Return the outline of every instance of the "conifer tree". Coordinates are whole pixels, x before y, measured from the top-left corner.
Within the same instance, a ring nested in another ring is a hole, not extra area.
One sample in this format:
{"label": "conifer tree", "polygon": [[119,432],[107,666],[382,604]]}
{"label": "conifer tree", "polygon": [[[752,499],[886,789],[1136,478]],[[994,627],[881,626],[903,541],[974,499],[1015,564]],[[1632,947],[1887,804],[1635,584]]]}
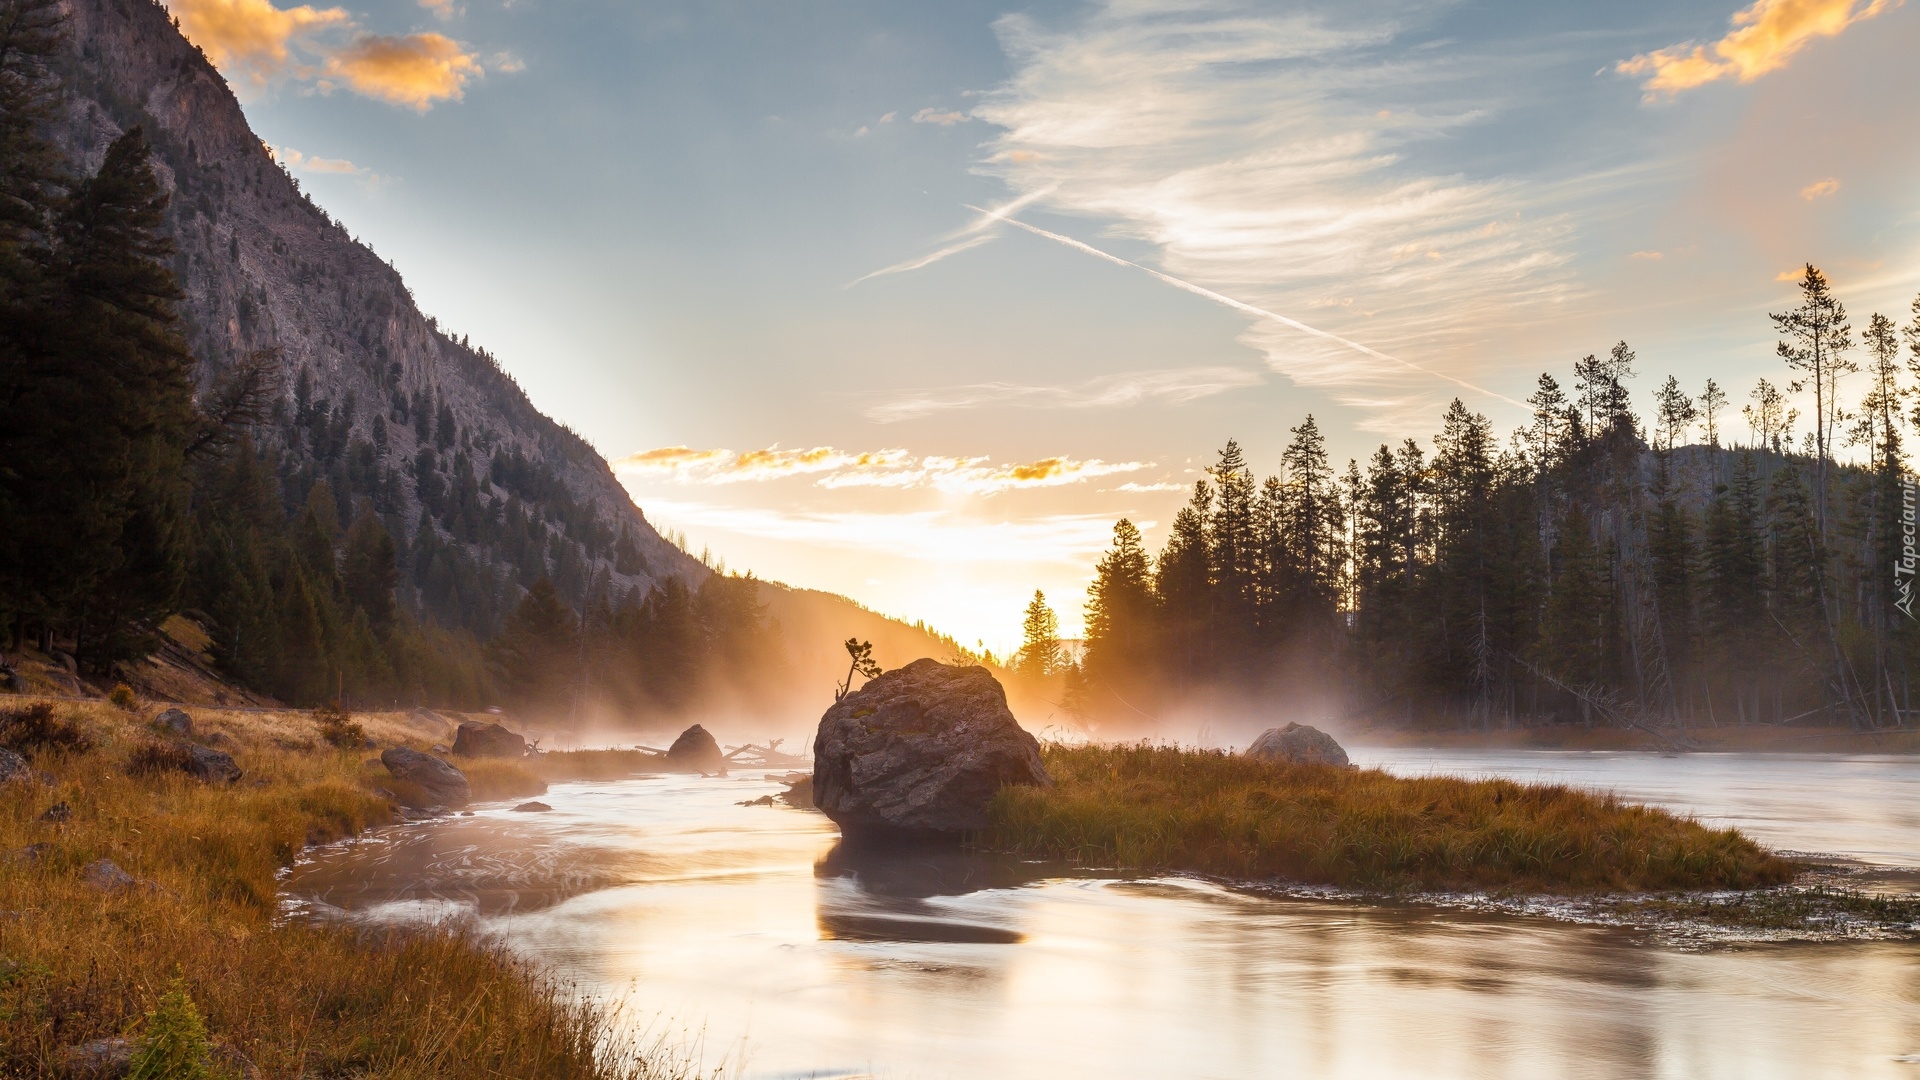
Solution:
{"label": "conifer tree", "polygon": [[1814,460],[1812,464],[1812,511],[1816,530],[1824,541],[1827,534],[1828,466],[1831,449],[1831,428],[1838,414],[1837,385],[1840,378],[1858,368],[1844,355],[1852,346],[1852,327],[1843,304],[1834,296],[1826,276],[1809,262],[1796,284],[1801,294],[1801,304],[1788,312],[1769,315],[1784,340],[1777,343],[1777,353],[1790,369],[1806,374],[1815,394],[1814,439]]}
{"label": "conifer tree", "polygon": [[1088,693],[1098,698],[1104,688],[1122,688],[1152,679],[1156,633],[1151,569],[1139,530],[1124,517],[1115,525],[1113,545],[1096,565],[1095,578],[1088,591],[1084,669]]}
{"label": "conifer tree", "polygon": [[1197,481],[1190,502],[1176,514],[1168,540],[1158,558],[1155,571],[1155,594],[1161,611],[1167,670],[1181,683],[1193,683],[1209,672],[1211,585],[1207,536],[1212,504],[1212,489],[1206,480]]}
{"label": "conifer tree", "polygon": [[1015,661],[1015,670],[1031,678],[1040,678],[1060,670],[1065,660],[1059,635],[1057,617],[1046,601],[1042,591],[1037,590],[1025,610],[1022,625],[1023,640]]}

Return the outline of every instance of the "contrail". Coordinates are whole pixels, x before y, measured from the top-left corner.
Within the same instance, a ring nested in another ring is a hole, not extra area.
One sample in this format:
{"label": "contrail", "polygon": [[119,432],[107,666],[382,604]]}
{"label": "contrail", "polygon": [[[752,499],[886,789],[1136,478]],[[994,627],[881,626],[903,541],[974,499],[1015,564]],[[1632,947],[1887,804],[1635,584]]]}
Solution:
{"label": "contrail", "polygon": [[991,210],[968,206],[982,216],[978,219],[942,238],[948,241],[959,240],[929,254],[881,268],[847,283],[842,288],[847,289],[867,280],[881,276],[918,270],[955,254],[990,241],[994,237],[979,234],[1039,199],[1053,192],[1058,185],[1051,185],[1012,200]]}
{"label": "contrail", "polygon": [[[1114,255],[1072,238],[1031,225],[1004,214],[999,220],[1039,236],[1047,238],[1118,265],[1142,271],[1171,285],[1248,314],[1274,321],[1304,333],[1330,341],[1362,353],[1438,378],[1479,394],[1502,401],[1522,409],[1530,407],[1507,396],[1452,376],[1385,353],[1366,345],[1233,298]],[[989,212],[964,203],[968,209],[984,214]]]}

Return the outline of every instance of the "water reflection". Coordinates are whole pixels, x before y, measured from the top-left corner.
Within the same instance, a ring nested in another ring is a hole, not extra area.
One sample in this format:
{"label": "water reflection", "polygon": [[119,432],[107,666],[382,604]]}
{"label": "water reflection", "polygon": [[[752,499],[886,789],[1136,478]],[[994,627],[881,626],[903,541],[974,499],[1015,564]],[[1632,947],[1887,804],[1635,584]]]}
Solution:
{"label": "water reflection", "polygon": [[[1920,1076],[1898,1056],[1920,1052],[1920,950],[1905,944],[1766,946],[1693,953],[1664,948],[1633,932],[1424,908],[1254,896],[1184,879],[1117,880],[958,851],[844,849],[819,815],[734,804],[778,787],[761,781],[682,778],[556,786],[538,820],[497,812],[399,829],[379,842],[331,850],[289,876],[288,892],[351,918],[412,918],[444,910],[468,911],[507,943],[629,1003],[637,1018],[672,1017],[751,1077],[1691,1077]],[[1890,834],[1876,843],[1920,848]]]}

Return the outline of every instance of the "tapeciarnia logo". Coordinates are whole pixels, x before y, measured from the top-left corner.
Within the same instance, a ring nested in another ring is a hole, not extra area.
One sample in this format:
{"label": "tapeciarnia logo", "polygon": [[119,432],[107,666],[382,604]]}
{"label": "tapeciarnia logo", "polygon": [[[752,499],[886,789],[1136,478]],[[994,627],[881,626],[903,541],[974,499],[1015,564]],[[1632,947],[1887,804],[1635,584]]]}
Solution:
{"label": "tapeciarnia logo", "polygon": [[1913,475],[1903,473],[1901,481],[1902,495],[1901,527],[1902,533],[1902,547],[1900,555],[1894,562],[1895,606],[1910,619],[1917,619],[1913,610],[1914,596],[1914,578],[1916,571],[1916,484]]}

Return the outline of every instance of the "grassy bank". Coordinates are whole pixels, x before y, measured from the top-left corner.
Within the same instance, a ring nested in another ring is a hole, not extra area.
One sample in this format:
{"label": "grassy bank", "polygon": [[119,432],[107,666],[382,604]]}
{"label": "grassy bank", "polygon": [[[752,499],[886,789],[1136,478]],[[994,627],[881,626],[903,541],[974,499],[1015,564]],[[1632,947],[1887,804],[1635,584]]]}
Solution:
{"label": "grassy bank", "polygon": [[[57,738],[14,736],[15,748],[55,781],[0,783],[0,1076],[55,1076],[64,1049],[96,1039],[126,1036],[139,1043],[159,1025],[147,1019],[178,980],[231,1073],[241,1056],[267,1076],[612,1078],[670,1075],[673,1070],[612,1044],[609,1020],[539,974],[457,934],[425,931],[372,935],[344,928],[275,923],[275,875],[305,847],[392,820],[396,810],[372,790],[390,781],[370,750],[334,748],[306,714],[196,713],[197,738],[229,749],[246,775],[231,787],[202,784],[177,771],[142,769],[158,739],[141,712],[106,705],[62,703],[52,713]],[[477,798],[511,798],[544,790],[544,782],[520,763],[494,762],[468,770]],[[139,882],[110,893],[88,882],[88,866],[109,858]],[[381,746],[431,740],[411,737],[401,719],[361,718]],[[65,821],[42,820],[63,804]],[[0,699],[0,710],[17,708],[17,699]]]}
{"label": "grassy bank", "polygon": [[1238,878],[1272,878],[1361,889],[1457,889],[1573,892],[1748,888],[1788,882],[1796,868],[1735,831],[1710,829],[1670,813],[1564,787],[1438,777],[1398,778],[1377,770],[1272,764],[1220,753],[1135,745],[1044,748],[1045,764],[1058,783],[1053,789],[1006,788],[995,798],[994,824],[982,841],[997,850],[1137,870],[1185,871]]}

